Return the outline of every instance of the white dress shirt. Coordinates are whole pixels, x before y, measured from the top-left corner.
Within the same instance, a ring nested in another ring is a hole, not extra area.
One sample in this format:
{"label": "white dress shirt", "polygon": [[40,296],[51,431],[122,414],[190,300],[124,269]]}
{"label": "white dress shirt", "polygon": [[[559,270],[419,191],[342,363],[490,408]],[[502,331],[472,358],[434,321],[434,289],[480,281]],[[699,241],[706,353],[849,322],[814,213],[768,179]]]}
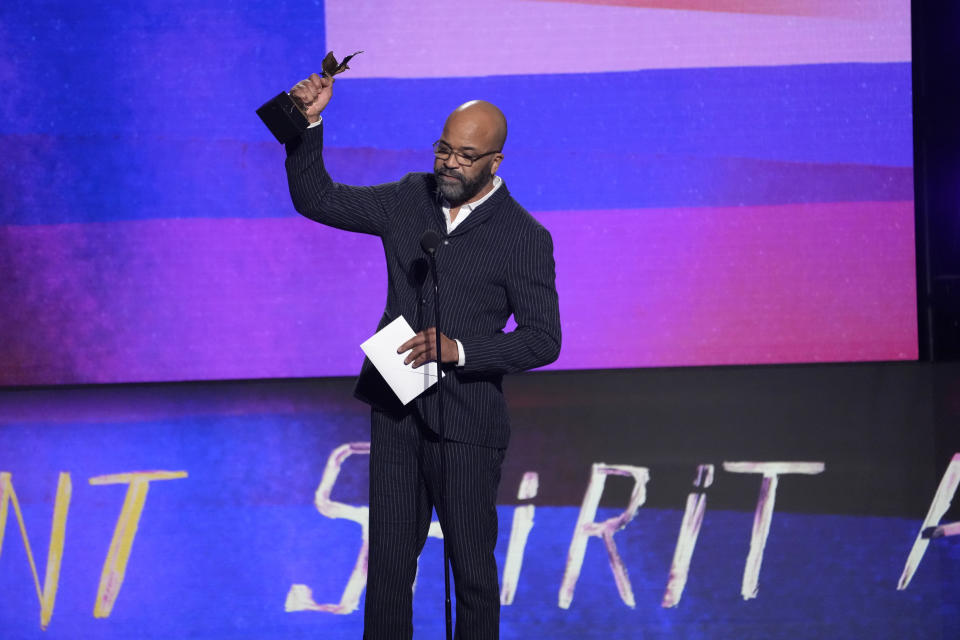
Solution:
{"label": "white dress shirt", "polygon": [[469,214],[492,196],[501,185],[503,181],[500,177],[495,175],[493,178],[493,186],[491,190],[481,198],[473,202],[462,204],[455,219],[451,221],[450,213],[451,209],[448,202],[444,198],[441,204],[441,208],[445,218],[446,223],[447,233],[449,234],[466,219]]}

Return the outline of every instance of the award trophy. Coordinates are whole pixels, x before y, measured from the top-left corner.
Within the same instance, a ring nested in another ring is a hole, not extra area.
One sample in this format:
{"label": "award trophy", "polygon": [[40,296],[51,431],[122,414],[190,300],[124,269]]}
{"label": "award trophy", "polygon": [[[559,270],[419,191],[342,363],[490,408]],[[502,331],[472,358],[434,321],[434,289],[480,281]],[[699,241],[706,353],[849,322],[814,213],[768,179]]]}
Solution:
{"label": "award trophy", "polygon": [[[255,111],[279,142],[284,144],[298,137],[310,125],[303,112],[303,106],[286,92],[282,92]],[[324,76],[332,77],[349,69],[348,62],[356,55],[363,52],[359,51],[345,57],[342,61],[338,63],[332,51],[327,53],[322,62],[322,70]]]}

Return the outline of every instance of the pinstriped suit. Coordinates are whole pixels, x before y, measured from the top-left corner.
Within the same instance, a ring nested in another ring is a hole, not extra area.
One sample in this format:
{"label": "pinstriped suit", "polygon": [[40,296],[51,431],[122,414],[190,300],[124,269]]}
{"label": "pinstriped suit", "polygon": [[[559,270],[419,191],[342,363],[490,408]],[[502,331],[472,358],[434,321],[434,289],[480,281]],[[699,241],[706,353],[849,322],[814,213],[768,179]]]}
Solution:
{"label": "pinstriped suit", "polygon": [[[292,200],[300,214],[329,226],[381,236],[389,273],[387,301],[378,329],[402,314],[417,332],[434,325],[433,288],[419,240],[425,230],[434,229],[444,240],[436,255],[441,287],[441,331],[463,342],[466,366],[448,369],[443,381],[448,475],[446,509],[436,504],[439,472],[436,387],[404,408],[368,361],[364,361],[355,394],[372,406],[370,471],[370,554],[365,616],[365,638],[411,638],[411,587],[434,505],[449,544],[456,588],[458,638],[496,638],[499,615],[497,570],[493,554],[497,529],[495,503],[501,463],[509,438],[509,419],[501,387],[502,375],[549,364],[560,354],[560,327],[551,236],[509,194],[504,184],[448,236],[432,173],[410,173],[397,182],[370,187],[355,187],[333,183],[322,162],[322,125],[307,130],[298,141],[288,144],[286,165]],[[512,312],[518,327],[510,333],[502,332]]]}

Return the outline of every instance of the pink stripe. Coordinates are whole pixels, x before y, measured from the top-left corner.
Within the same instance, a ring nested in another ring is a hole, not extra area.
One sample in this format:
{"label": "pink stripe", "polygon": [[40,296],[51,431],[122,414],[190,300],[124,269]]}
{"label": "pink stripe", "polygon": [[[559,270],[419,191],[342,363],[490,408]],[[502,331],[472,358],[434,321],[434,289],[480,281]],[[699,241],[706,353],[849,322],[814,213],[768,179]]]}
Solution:
{"label": "pink stripe", "polygon": [[916,298],[912,201],[629,211],[555,212],[542,216],[555,237],[564,339],[562,355],[553,368],[585,368],[916,359],[917,355]]}
{"label": "pink stripe", "polygon": [[[512,0],[452,4],[444,0],[426,0],[400,4],[386,0],[358,3],[345,0],[331,0],[326,3],[327,47],[341,55],[361,48],[366,52],[356,59],[345,79],[365,77],[434,77],[625,71],[646,69],[814,64],[846,62],[898,62],[910,60],[910,6],[908,0],[879,0],[859,4],[861,17],[810,17],[654,9],[575,2],[519,2]],[[775,3],[774,7],[792,7],[793,3]]]}
{"label": "pink stripe", "polygon": [[[385,271],[379,239],[332,230],[299,218],[276,219],[182,219],[0,228],[0,245],[5,246],[12,274],[1,289],[0,383],[15,384],[351,375],[358,371],[362,355],[357,345],[373,332],[385,299]],[[616,211],[554,211],[537,214],[554,235],[564,337],[562,356],[553,369],[822,361],[913,359],[917,357],[912,206],[911,202]]]}
{"label": "pink stripe", "polygon": [[277,219],[178,219],[0,228],[0,244],[9,248],[8,256],[14,266],[14,281],[0,288],[0,308],[12,310],[3,319],[4,334],[12,339],[0,342],[0,383],[69,383],[348,375],[358,372],[362,357],[358,344],[372,333],[383,308],[386,275],[379,239],[331,230],[299,217]]}

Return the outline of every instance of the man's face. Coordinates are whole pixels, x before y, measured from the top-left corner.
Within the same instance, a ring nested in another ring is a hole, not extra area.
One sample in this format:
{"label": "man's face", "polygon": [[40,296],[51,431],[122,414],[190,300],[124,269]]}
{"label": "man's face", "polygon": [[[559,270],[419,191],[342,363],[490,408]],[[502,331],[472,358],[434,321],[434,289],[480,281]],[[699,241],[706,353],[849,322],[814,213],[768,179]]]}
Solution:
{"label": "man's face", "polygon": [[479,194],[491,181],[500,156],[496,154],[487,155],[474,161],[471,166],[464,166],[457,157],[458,153],[469,157],[477,157],[492,150],[490,136],[479,124],[468,117],[450,118],[443,131],[440,141],[454,151],[446,159],[435,158],[434,171],[439,191],[450,204],[458,206],[469,201]]}
{"label": "man's face", "polygon": [[489,157],[478,160],[471,166],[467,167],[459,166],[453,154],[446,160],[436,159],[434,169],[438,187],[441,193],[448,202],[454,205],[460,205],[474,198],[489,182],[493,176]]}

